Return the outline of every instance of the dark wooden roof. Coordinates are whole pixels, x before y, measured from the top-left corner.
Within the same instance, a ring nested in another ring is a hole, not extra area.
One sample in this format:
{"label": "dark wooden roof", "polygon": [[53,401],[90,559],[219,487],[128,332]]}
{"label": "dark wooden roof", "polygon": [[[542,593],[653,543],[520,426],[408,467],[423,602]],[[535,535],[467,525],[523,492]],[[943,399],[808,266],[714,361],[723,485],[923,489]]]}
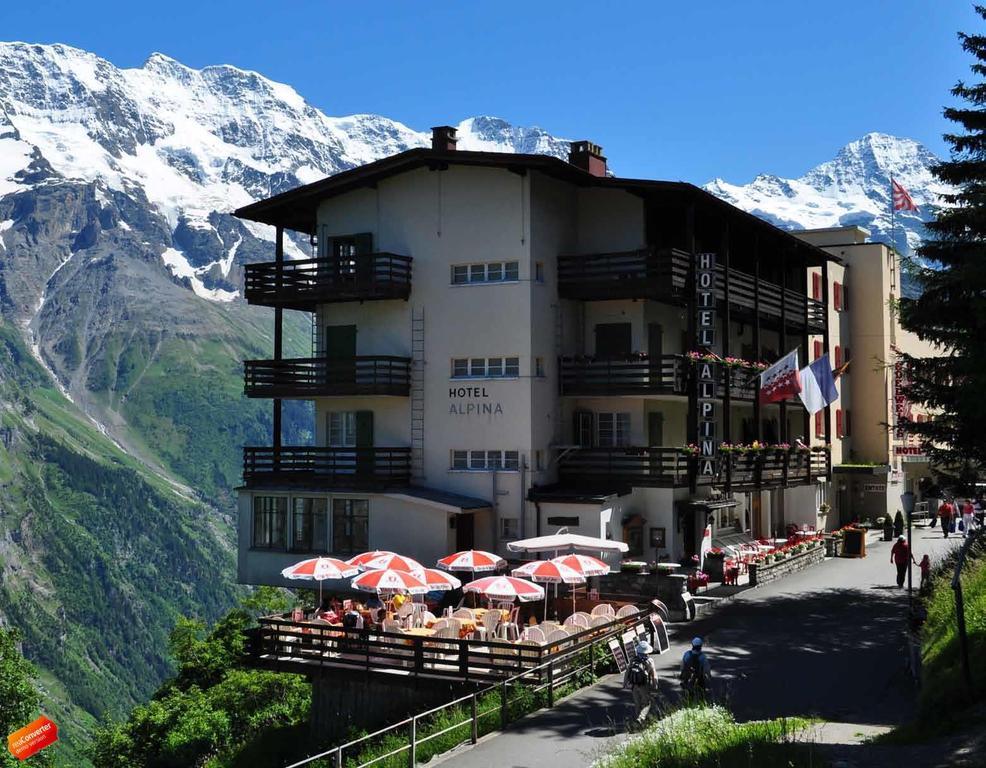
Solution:
{"label": "dark wooden roof", "polygon": [[757,217],[724,201],[701,188],[686,182],[667,181],[595,176],[561,159],[547,155],[455,150],[450,152],[417,147],[328,177],[237,209],[233,215],[240,218],[314,235],[317,206],[326,199],[361,188],[371,188],[381,180],[422,167],[440,171],[454,165],[500,168],[522,174],[533,170],[580,186],[619,189],[644,196],[673,193],[685,199],[704,203],[722,214],[742,221],[752,227],[782,238],[804,255],[809,264],[820,264],[823,260],[838,261],[836,257]]}

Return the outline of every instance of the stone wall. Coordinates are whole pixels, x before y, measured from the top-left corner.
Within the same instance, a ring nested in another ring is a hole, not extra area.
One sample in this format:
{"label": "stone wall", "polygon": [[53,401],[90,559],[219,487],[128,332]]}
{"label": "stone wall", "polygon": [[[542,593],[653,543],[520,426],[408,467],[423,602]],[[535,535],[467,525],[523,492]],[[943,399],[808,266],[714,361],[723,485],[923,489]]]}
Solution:
{"label": "stone wall", "polygon": [[637,572],[621,571],[599,577],[599,588],[601,595],[623,596],[634,601],[648,601],[655,598],[659,599],[668,606],[672,620],[681,620],[688,615],[688,608],[682,595],[687,592],[687,579],[685,575],[653,573],[642,574]]}
{"label": "stone wall", "polygon": [[807,551],[787,558],[781,561],[769,564],[751,564],[749,568],[750,586],[760,586],[781,577],[804,569],[810,566],[825,561],[825,547],[819,546]]}

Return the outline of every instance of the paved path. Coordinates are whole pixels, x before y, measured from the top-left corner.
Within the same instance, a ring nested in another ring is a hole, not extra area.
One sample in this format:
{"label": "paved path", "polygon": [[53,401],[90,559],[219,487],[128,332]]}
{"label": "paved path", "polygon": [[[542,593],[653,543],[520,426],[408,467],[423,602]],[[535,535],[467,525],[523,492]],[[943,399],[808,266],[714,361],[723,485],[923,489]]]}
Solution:
{"label": "paved path", "polygon": [[[895,569],[889,562],[890,543],[869,543],[865,559],[833,559],[757,589],[742,592],[703,621],[676,626],[670,652],[655,659],[661,678],[661,697],[672,703],[677,699],[676,671],[682,654],[694,633],[704,635],[712,664],[717,696],[742,720],[789,715],[813,715],[840,722],[884,726],[898,723],[913,715],[913,690],[903,660],[906,591],[895,588]],[[623,725],[633,708],[617,676],[612,676],[569,698],[552,709],[536,713],[471,748],[454,753],[443,761],[455,768],[557,768],[561,766],[584,766],[626,736]],[[912,538],[917,559],[927,552],[935,559],[962,540],[916,527]]]}

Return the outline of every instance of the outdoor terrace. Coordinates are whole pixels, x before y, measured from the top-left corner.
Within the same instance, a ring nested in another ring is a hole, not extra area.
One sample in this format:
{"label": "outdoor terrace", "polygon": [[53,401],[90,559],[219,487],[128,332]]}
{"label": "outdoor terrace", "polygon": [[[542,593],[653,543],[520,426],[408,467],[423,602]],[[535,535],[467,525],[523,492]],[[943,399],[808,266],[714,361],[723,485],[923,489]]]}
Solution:
{"label": "outdoor terrace", "polygon": [[406,486],[410,481],[410,447],[388,447],[346,448],[306,446],[284,446],[279,448],[271,447],[244,447],[243,477],[245,486],[253,488],[287,485],[306,485],[317,484],[322,487],[372,490],[382,488]]}
{"label": "outdoor terrace", "polygon": [[319,304],[371,300],[408,299],[411,288],[411,257],[391,253],[381,252],[343,258],[329,258],[298,260],[287,260],[282,263],[270,262],[247,265],[245,269],[245,297],[250,304],[311,311]]}
{"label": "outdoor terrace", "polygon": [[[559,297],[579,300],[646,299],[681,302],[685,300],[693,255],[681,250],[647,248],[630,251],[578,255],[562,254],[558,257]],[[810,333],[823,332],[825,325],[825,305],[805,294],[762,279],[758,281],[751,275],[719,264],[716,269],[715,294],[718,301],[725,301],[727,277],[729,286],[729,303],[743,315],[753,315],[758,308],[761,316],[778,321],[784,316],[787,326],[804,329],[806,322]]]}
{"label": "outdoor terrace", "polygon": [[269,398],[308,398],[322,396],[382,395],[407,397],[410,389],[410,358],[379,355],[348,358],[306,358],[275,360],[247,360],[244,364],[244,392],[248,397]]}
{"label": "outdoor terrace", "polygon": [[[690,473],[697,460],[690,452],[677,447],[620,447],[616,448],[576,448],[562,454],[559,459],[559,473],[561,482],[577,486],[597,483],[622,484],[639,487],[687,487],[690,482]],[[695,479],[699,485],[712,483],[734,489],[784,487],[811,483],[815,478],[828,476],[829,470],[829,450],[793,451],[768,449],[760,451],[738,452],[723,452],[718,455],[718,474],[712,478],[699,476]]]}

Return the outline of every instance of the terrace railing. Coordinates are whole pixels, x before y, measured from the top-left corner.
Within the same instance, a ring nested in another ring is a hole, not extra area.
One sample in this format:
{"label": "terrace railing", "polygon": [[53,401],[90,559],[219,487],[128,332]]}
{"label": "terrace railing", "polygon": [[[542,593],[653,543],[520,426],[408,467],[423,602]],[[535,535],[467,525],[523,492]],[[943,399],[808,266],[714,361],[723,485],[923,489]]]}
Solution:
{"label": "terrace railing", "polygon": [[305,485],[316,484],[321,487],[368,489],[403,486],[410,483],[410,447],[373,447],[365,448],[298,446],[284,446],[280,448],[268,447],[244,447],[244,484],[248,487],[263,487],[267,485]]}
{"label": "terrace railing", "polygon": [[288,260],[281,264],[270,262],[247,265],[245,269],[245,297],[249,303],[310,311],[319,303],[390,299],[408,299],[411,288],[411,257],[391,253],[381,252],[345,258],[331,258]]}
{"label": "terrace railing", "polygon": [[681,355],[664,355],[659,357],[640,360],[614,359],[595,359],[580,357],[559,357],[560,383],[560,395],[588,395],[685,394],[685,368]]}
{"label": "terrace railing", "polygon": [[244,363],[244,391],[248,397],[282,398],[302,398],[338,395],[381,395],[408,396],[410,387],[410,358],[390,356],[358,356],[351,358],[307,358],[276,360],[249,360]]}

